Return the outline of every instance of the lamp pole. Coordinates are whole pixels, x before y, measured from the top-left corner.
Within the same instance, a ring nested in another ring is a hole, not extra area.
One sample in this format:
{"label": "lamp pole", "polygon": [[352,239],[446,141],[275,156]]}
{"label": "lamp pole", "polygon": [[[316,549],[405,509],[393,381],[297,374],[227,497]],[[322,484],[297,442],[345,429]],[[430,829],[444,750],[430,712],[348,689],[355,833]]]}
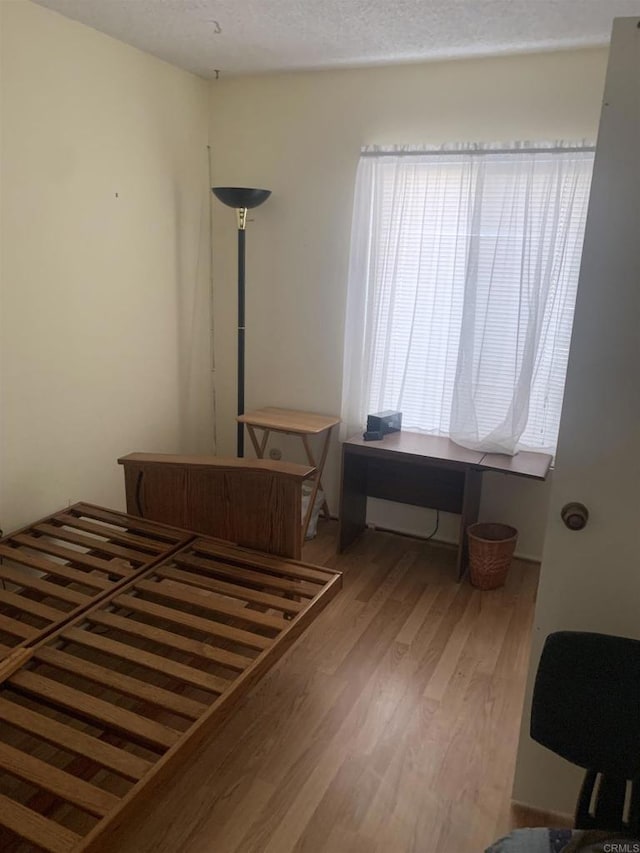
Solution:
{"label": "lamp pole", "polygon": [[[237,210],[238,216],[238,301],[237,315],[238,319],[237,340],[237,416],[244,414],[245,379],[245,291],[246,227],[247,207]],[[237,422],[237,457],[244,457],[244,424]]]}
{"label": "lamp pole", "polygon": [[[238,308],[237,313],[238,319],[237,342],[237,416],[244,414],[245,372],[245,254],[247,214],[248,210],[262,204],[271,195],[271,191],[262,189],[238,187],[213,187],[212,191],[217,198],[226,205],[236,209],[238,234]],[[237,423],[237,457],[244,457],[244,424]]]}

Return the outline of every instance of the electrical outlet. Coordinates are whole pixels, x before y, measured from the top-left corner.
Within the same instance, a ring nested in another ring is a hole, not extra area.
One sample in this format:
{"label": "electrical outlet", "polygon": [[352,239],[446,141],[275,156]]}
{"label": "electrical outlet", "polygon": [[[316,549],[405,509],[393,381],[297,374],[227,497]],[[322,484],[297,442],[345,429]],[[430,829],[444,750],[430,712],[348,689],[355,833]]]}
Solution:
{"label": "electrical outlet", "polygon": [[275,461],[281,460],[282,456],[282,451],[278,448],[272,448],[269,452],[269,458]]}

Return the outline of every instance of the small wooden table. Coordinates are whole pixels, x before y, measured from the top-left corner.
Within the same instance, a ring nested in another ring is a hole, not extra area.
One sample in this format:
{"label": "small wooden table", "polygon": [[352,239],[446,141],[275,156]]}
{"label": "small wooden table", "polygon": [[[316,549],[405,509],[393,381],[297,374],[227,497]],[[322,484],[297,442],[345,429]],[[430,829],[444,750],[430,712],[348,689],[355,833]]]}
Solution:
{"label": "small wooden table", "polygon": [[[316,470],[315,475],[311,478],[313,485],[306,514],[302,524],[302,542],[304,542],[318,490],[323,489],[321,479],[328,451],[332,430],[339,422],[341,418],[272,407],[266,407],[237,417],[238,422],[246,425],[252,444],[259,459],[263,458],[271,432],[293,435],[297,435],[301,438],[308,461]],[[320,458],[316,463],[309,437],[323,435],[324,439],[321,445]],[[325,517],[329,519],[329,508],[325,497],[322,508]],[[261,440],[256,436],[255,429],[263,430]]]}
{"label": "small wooden table", "polygon": [[366,510],[367,496],[455,513],[461,515],[457,565],[458,579],[462,579],[467,563],[466,528],[478,520],[483,471],[496,471],[541,480],[546,478],[552,459],[550,455],[533,452],[522,452],[513,457],[465,449],[447,438],[402,431],[389,434],[381,441],[365,442],[361,436],[352,437],[343,443],[339,548],[340,552],[357,538],[366,526]]}

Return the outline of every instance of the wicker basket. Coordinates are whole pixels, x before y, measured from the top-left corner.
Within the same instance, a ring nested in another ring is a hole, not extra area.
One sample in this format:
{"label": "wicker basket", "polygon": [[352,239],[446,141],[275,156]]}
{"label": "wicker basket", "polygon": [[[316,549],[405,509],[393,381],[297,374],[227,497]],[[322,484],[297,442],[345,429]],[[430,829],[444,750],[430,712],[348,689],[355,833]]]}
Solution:
{"label": "wicker basket", "polygon": [[467,531],[469,548],[469,566],[471,583],[476,587],[483,590],[493,589],[502,586],[505,582],[517,541],[518,531],[513,527],[499,523],[477,523],[470,526]]}

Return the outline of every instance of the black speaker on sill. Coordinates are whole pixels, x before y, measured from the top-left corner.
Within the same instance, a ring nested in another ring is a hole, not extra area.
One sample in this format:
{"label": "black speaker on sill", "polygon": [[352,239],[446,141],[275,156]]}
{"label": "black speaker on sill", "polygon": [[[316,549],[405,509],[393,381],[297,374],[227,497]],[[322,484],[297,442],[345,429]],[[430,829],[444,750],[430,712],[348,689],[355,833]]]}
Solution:
{"label": "black speaker on sill", "polygon": [[366,431],[363,436],[365,440],[381,440],[387,434],[401,430],[402,418],[402,413],[398,411],[387,410],[385,411],[368,415]]}

